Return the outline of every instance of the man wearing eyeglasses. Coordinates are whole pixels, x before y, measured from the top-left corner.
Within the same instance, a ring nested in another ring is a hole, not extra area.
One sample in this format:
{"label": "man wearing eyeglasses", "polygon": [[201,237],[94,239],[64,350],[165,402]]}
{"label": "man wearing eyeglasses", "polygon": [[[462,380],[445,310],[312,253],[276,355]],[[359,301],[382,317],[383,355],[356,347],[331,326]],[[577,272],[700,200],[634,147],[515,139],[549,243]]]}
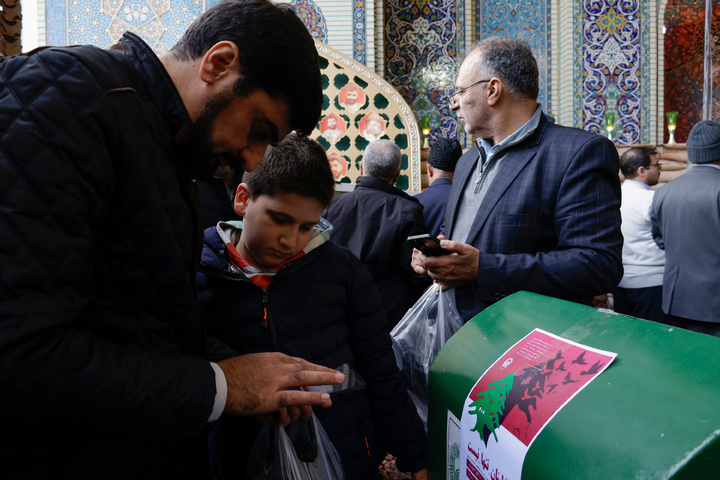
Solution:
{"label": "man wearing eyeglasses", "polygon": [[620,188],[617,151],[612,142],[599,135],[578,129],[559,126],[548,121],[537,102],[539,73],[533,53],[525,42],[510,38],[494,37],[482,41],[472,49],[460,68],[456,84],[457,90],[450,98],[450,105],[467,132],[476,136],[478,143],[459,160],[444,221],[442,245],[452,254],[430,258],[417,251],[413,252],[413,265],[417,273],[427,274],[446,288],[455,288],[457,304],[464,319],[469,319],[488,305],[520,289],[590,304],[594,295],[612,290],[622,276],[620,217]]}
{"label": "man wearing eyeglasses", "polygon": [[622,224],[621,228],[624,239],[622,255],[623,261],[624,275],[617,288],[613,289],[614,307],[616,312],[659,322],[665,324],[665,316],[661,309],[663,274],[665,266],[665,254],[654,242],[651,229],[651,215],[655,190],[650,188],[658,183],[661,170],[657,152],[654,147],[635,147],[626,151],[621,158],[620,169],[625,178],[622,187],[622,203],[621,208]]}

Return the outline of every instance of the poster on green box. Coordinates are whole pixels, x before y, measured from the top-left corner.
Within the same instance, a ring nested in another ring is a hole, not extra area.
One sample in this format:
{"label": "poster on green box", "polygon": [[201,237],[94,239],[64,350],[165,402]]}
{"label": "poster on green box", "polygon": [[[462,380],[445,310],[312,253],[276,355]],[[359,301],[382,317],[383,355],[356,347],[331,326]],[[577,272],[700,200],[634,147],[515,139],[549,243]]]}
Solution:
{"label": "poster on green box", "polygon": [[580,391],[603,372],[618,354],[575,343],[540,329],[535,329],[505,352],[478,380],[466,398],[460,421],[460,437],[458,462],[455,466],[449,465],[448,477],[472,480],[520,480],[524,459],[533,441],[552,418]]}

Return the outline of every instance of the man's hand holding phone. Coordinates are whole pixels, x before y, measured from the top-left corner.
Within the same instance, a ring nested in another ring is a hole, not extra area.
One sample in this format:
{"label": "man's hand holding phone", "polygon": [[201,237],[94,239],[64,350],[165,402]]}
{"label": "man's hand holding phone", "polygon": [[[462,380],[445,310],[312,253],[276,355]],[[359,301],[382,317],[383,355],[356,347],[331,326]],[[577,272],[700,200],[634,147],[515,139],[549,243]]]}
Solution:
{"label": "man's hand holding phone", "polygon": [[355,370],[348,363],[332,368],[337,371],[343,373],[344,379],[341,384],[335,384],[311,386],[305,386],[301,387],[301,390],[311,392],[322,392],[327,393],[332,396],[364,389],[365,387],[365,382]]}
{"label": "man's hand holding phone", "polygon": [[478,270],[479,250],[469,245],[445,239],[444,235],[438,237],[440,247],[447,253],[440,255],[427,255],[416,248],[413,252],[411,265],[418,275],[427,275],[436,282],[441,284],[444,290],[476,281],[478,276]]}
{"label": "man's hand holding phone", "polygon": [[447,250],[443,249],[440,244],[440,239],[430,234],[422,234],[408,237],[407,240],[415,248],[427,256],[436,256],[445,255],[451,253]]}
{"label": "man's hand holding phone", "polygon": [[297,387],[312,385],[331,385],[342,384],[345,378],[341,372],[276,352],[269,352],[244,355],[227,359],[216,363],[222,370],[227,383],[227,397],[224,412],[240,415],[254,415],[273,412],[283,407],[310,405],[318,404],[326,408],[332,404],[328,393],[320,392],[300,391]]}

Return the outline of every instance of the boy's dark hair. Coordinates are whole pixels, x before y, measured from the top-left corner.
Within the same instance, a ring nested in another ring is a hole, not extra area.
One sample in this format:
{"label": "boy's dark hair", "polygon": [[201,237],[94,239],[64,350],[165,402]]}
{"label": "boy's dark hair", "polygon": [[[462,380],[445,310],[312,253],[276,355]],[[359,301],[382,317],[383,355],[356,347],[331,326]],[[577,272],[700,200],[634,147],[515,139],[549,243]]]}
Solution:
{"label": "boy's dark hair", "polygon": [[332,200],[334,193],[335,183],[325,150],[319,143],[308,137],[299,135],[293,132],[277,145],[268,147],[262,160],[256,169],[252,172],[247,174],[246,181],[250,189],[250,198],[256,198],[261,195],[273,195],[283,193],[291,193],[315,199],[319,201],[324,207],[328,206]]}
{"label": "boy's dark hair", "polygon": [[266,91],[271,97],[287,101],[291,111],[291,128],[307,134],[314,129],[319,119],[323,100],[318,56],[314,41],[306,27],[296,14],[292,6],[285,4],[275,4],[266,0],[222,0],[199,17],[187,30],[179,42],[170,51],[178,59],[186,61],[202,57],[212,46],[222,41],[232,41],[239,51],[242,74],[233,88],[238,97],[245,97],[259,89]]}
{"label": "boy's dark hair", "polygon": [[651,163],[650,155],[657,154],[656,148],[652,146],[649,147],[634,147],[628,150],[621,156],[620,163],[620,168],[623,175],[627,178],[631,179],[637,176],[637,173],[640,167],[648,168]]}

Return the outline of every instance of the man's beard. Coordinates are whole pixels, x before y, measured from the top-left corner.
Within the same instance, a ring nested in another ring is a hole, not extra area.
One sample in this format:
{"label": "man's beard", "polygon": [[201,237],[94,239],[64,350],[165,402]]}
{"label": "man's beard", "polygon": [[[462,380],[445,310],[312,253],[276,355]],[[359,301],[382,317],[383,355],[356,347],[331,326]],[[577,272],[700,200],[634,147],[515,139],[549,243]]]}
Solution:
{"label": "man's beard", "polygon": [[193,168],[192,174],[195,178],[204,179],[211,178],[219,168],[228,167],[240,172],[243,167],[242,162],[232,153],[213,153],[212,134],[215,121],[222,111],[229,106],[235,97],[231,90],[214,96],[209,99],[201,112],[193,123],[194,153],[194,158],[191,164]]}

